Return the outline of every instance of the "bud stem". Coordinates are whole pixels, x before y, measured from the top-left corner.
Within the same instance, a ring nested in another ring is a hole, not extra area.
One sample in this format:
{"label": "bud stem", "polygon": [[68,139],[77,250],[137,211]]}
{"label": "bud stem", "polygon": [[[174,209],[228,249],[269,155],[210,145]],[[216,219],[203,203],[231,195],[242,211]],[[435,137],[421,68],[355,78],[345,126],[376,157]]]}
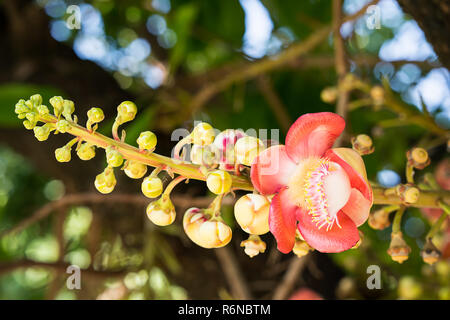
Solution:
{"label": "bud stem", "polygon": [[397,233],[401,231],[401,221],[406,208],[405,206],[401,206],[394,216],[394,219],[392,225],[392,233]]}
{"label": "bud stem", "polygon": [[450,206],[442,202],[439,203],[439,204],[443,210],[443,212],[438,219],[432,226],[429,231],[427,235],[426,234],[426,239],[430,239],[433,238],[436,233],[439,232],[440,229],[445,220],[450,216]]}

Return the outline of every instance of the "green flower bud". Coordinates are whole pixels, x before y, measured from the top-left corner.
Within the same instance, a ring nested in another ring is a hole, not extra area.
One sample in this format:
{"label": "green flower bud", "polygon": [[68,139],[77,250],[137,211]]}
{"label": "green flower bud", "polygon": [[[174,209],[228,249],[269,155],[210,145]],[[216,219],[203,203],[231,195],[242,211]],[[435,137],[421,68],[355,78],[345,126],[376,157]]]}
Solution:
{"label": "green flower bud", "polygon": [[108,166],[109,165],[113,167],[117,167],[121,166],[124,160],[120,152],[110,146],[106,148],[106,154]]}
{"label": "green flower bud", "polygon": [[15,113],[18,114],[26,113],[31,111],[31,107],[30,109],[26,104],[26,103],[24,99],[21,99],[16,103],[15,108]]}
{"label": "green flower bud", "polygon": [[67,119],[71,119],[71,115],[75,110],[74,102],[70,100],[63,100],[63,108],[62,115]]}
{"label": "green flower bud", "polygon": [[104,120],[105,117],[102,109],[94,107],[87,112],[88,118],[88,120],[92,123],[98,123]]}
{"label": "green flower bud", "polygon": [[49,114],[49,110],[47,106],[45,105],[41,105],[37,107],[37,112],[38,110],[39,115],[45,115]]}
{"label": "green flower bud", "polygon": [[63,98],[60,96],[55,96],[51,98],[50,99],[49,101],[50,103],[54,109],[54,112],[55,116],[59,116],[62,113],[63,109]]}
{"label": "green flower bud", "polygon": [[34,112],[28,112],[30,113],[26,113],[26,118],[32,123],[36,123],[38,120],[38,115]]}
{"label": "green flower bud", "polygon": [[18,119],[25,119],[26,117],[26,113],[22,113],[18,114]]}
{"label": "green flower bud", "polygon": [[96,176],[95,182],[95,186],[98,191],[104,194],[107,194],[113,191],[115,186],[117,182],[113,171],[112,168],[107,167],[103,172]]}
{"label": "green flower bud", "polygon": [[147,170],[147,166],[144,164],[140,162],[132,160],[129,160],[126,165],[124,169],[125,174],[129,177],[133,179],[139,179],[143,177],[146,174]]}
{"label": "green flower bud", "polygon": [[143,194],[147,197],[150,198],[155,198],[162,194],[163,188],[163,184],[160,178],[148,176],[143,181],[141,185],[141,189]]}
{"label": "green flower bud", "polygon": [[55,157],[58,162],[69,162],[71,159],[71,148],[66,146],[65,146],[55,150]]}
{"label": "green flower bud", "polygon": [[47,123],[42,126],[37,126],[33,128],[35,137],[40,141],[44,141],[48,139],[50,132],[51,134],[52,128],[51,124]]}
{"label": "green flower bud", "polygon": [[24,120],[23,123],[24,127],[29,130],[33,129],[36,125],[36,123],[31,122],[28,120]]}
{"label": "green flower bud", "polygon": [[129,101],[123,101],[117,108],[118,115],[117,116],[116,121],[120,124],[124,124],[122,123],[128,122],[134,119],[137,112],[137,108],[135,104],[133,102]]}
{"label": "green flower bud", "polygon": [[56,129],[58,132],[65,133],[70,129],[70,124],[67,120],[63,120],[63,119],[56,122]]}
{"label": "green flower bud", "polygon": [[142,132],[137,140],[137,144],[138,143],[140,149],[145,149],[149,150],[154,149],[157,143],[157,138],[155,134],[153,132],[149,131],[144,131],[146,132]]}
{"label": "green flower bud", "polygon": [[86,161],[91,159],[95,157],[95,147],[89,143],[83,143],[77,151],[77,154],[80,159]]}
{"label": "green flower bud", "polygon": [[42,104],[42,96],[39,94],[35,94],[30,97],[30,100],[33,106],[34,107],[36,108]]}

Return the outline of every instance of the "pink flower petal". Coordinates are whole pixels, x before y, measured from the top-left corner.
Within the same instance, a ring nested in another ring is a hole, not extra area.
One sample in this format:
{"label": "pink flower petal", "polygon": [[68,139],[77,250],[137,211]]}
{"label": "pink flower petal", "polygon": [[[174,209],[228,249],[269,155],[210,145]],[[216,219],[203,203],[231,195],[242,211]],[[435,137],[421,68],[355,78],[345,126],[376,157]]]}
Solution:
{"label": "pink flower petal", "polygon": [[367,177],[364,163],[360,155],[355,151],[351,149],[347,148],[334,148],[327,151],[324,156],[329,159],[333,162],[338,163],[346,172],[350,180],[351,187],[358,189],[363,195],[367,199],[372,203],[373,196],[371,187],[367,179]]}
{"label": "pink flower petal", "polygon": [[302,288],[295,292],[288,300],[323,300],[323,298],[318,294],[314,291],[310,289],[306,288]]}
{"label": "pink flower petal", "polygon": [[359,190],[352,188],[351,191],[350,198],[342,209],[342,210],[348,217],[352,219],[355,224],[359,227],[360,225],[364,224],[367,219],[369,215],[371,206],[372,204],[369,200],[365,198]]}
{"label": "pink flower petal", "polygon": [[278,250],[283,253],[289,253],[293,248],[295,243],[296,221],[295,215],[297,207],[288,200],[286,189],[282,189],[281,192],[275,195],[272,200],[269,213],[269,229],[276,239]]}
{"label": "pink flower petal", "polygon": [[305,114],[298,118],[288,131],[286,138],[286,147],[288,155],[297,162],[305,158],[313,156],[322,156],[327,150],[331,148],[336,138],[341,134],[345,127],[345,120],[340,116],[334,113],[326,112],[322,112],[320,113],[315,113]]}
{"label": "pink flower petal", "polygon": [[326,226],[319,229],[313,221],[311,216],[304,210],[299,210],[297,213],[297,218],[299,219],[298,228],[305,241],[312,247],[321,252],[328,253],[335,253],[344,251],[352,248],[360,239],[357,227],[354,222],[341,211],[337,215],[340,227],[335,222],[331,229],[327,231]]}
{"label": "pink flower petal", "polygon": [[272,194],[276,192],[287,184],[293,172],[295,171],[296,165],[287,155],[284,145],[275,145],[261,152],[253,162],[251,169],[251,179],[254,186],[259,192],[265,195]]}

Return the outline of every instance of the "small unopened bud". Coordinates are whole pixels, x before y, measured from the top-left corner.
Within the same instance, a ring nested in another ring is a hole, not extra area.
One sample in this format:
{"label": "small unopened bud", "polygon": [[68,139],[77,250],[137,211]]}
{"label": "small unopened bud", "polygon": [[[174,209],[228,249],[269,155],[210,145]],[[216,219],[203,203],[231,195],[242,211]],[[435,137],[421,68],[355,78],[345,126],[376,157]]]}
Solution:
{"label": "small unopened bud", "polygon": [[391,256],[392,260],[393,260],[399,263],[402,263],[408,259],[411,251],[411,249],[407,244],[403,238],[401,232],[396,232],[398,233],[392,233],[391,236],[391,241],[389,249],[388,248],[387,253]]}
{"label": "small unopened bud", "polygon": [[155,148],[157,144],[157,138],[155,134],[153,132],[149,131],[144,131],[146,132],[141,132],[140,135],[137,140],[138,145],[141,150],[145,149],[147,150],[151,150]]}
{"label": "small unopened bud", "polygon": [[21,99],[16,103],[15,108],[15,113],[18,114],[27,113],[31,111],[31,108],[30,108],[25,104],[25,100],[23,99]]}
{"label": "small unopened bud", "polygon": [[231,189],[232,184],[232,180],[231,176],[228,172],[220,170],[216,170],[208,174],[206,182],[207,184],[208,189],[213,193],[217,194],[221,194],[229,192]]}
{"label": "small unopened bud", "polygon": [[191,135],[193,144],[202,146],[206,145],[210,145],[214,140],[215,136],[215,132],[213,128],[210,124],[203,122],[195,126],[193,130]]}
{"label": "small unopened bud", "polygon": [[45,105],[41,105],[37,107],[37,112],[38,110],[39,115],[47,115],[49,114],[49,110],[47,106]]}
{"label": "small unopened bud", "polygon": [[338,89],[335,87],[327,87],[323,89],[320,95],[321,98],[323,102],[328,103],[333,103],[336,101],[338,94]]}
{"label": "small unopened bud", "polygon": [[50,134],[52,129],[52,125],[48,123],[41,126],[37,126],[33,128],[35,137],[40,141],[44,141],[48,139],[49,135]]}
{"label": "small unopened bud", "polygon": [[149,219],[156,225],[161,226],[165,226],[169,225],[173,223],[176,217],[176,213],[174,205],[170,199],[169,195],[164,195],[159,199],[152,202],[147,206],[146,212]]}
{"label": "small unopened bud", "polygon": [[32,122],[28,120],[24,120],[23,123],[24,127],[29,130],[33,129],[36,125],[36,123],[34,122]]}
{"label": "small unopened bud", "polygon": [[103,172],[96,176],[95,182],[95,186],[98,191],[104,194],[107,194],[113,191],[117,182],[114,173],[113,169],[109,167],[107,167]]}
{"label": "small unopened bud", "polygon": [[67,146],[64,146],[55,150],[55,157],[58,162],[69,162],[71,159],[71,148]]}
{"label": "small unopened bud", "polygon": [[244,252],[251,258],[252,258],[260,253],[264,253],[266,249],[266,243],[259,238],[261,237],[254,235],[250,235],[248,239],[243,241],[241,241],[240,246],[244,248]]}
{"label": "small unopened bud", "polygon": [[310,252],[314,250],[307,242],[296,238],[295,243],[293,250],[292,250],[295,255],[300,258],[306,255]]}
{"label": "small unopened bud", "polygon": [[369,215],[368,222],[369,226],[374,229],[378,230],[382,230],[390,226],[391,223],[389,219],[389,215],[391,211],[388,211],[383,208],[378,210],[377,210]]}
{"label": "small unopened bud", "polygon": [[95,146],[90,144],[91,143],[83,143],[77,151],[77,154],[80,159],[86,161],[91,159],[95,157]]}
{"label": "small unopened bud", "polygon": [[351,73],[347,73],[344,77],[342,81],[340,89],[347,91],[351,90],[355,87],[357,79],[355,75]]}
{"label": "small unopened bud", "polygon": [[363,134],[361,134],[355,137],[352,137],[351,142],[354,150],[358,152],[361,155],[365,155],[370,154],[374,152],[374,148],[372,140],[370,136]]}
{"label": "small unopened bud", "polygon": [[398,185],[396,190],[402,202],[406,205],[414,204],[418,201],[420,194],[420,193],[419,189],[412,184],[404,184],[402,185]]}
{"label": "small unopened bud", "polygon": [[64,99],[63,102],[63,106],[62,115],[67,119],[71,119],[71,116],[72,114],[75,110],[74,102],[73,101]]}
{"label": "small unopened bud", "polygon": [[155,198],[162,194],[163,188],[163,184],[160,178],[148,176],[143,181],[141,185],[141,189],[143,194],[147,197],[150,198]]}
{"label": "small unopened bud", "polygon": [[408,164],[412,166],[417,169],[423,169],[430,164],[430,159],[426,150],[422,148],[412,148],[414,149],[408,151],[407,154]]}
{"label": "small unopened bud", "polygon": [[50,103],[54,109],[54,113],[57,117],[62,113],[63,109],[63,98],[60,96],[55,96],[51,98],[50,99],[49,101]]}
{"label": "small unopened bud", "polygon": [[421,252],[421,256],[424,261],[426,263],[431,265],[435,263],[440,259],[441,255],[441,253],[436,246],[435,246],[430,238],[428,238]]}
{"label": "small unopened bud", "polygon": [[37,122],[39,118],[37,113],[33,112],[27,112],[25,116],[27,120],[28,120],[32,123],[37,123]]}
{"label": "small unopened bud", "polygon": [[207,248],[218,248],[226,245],[230,242],[232,235],[232,229],[219,218],[211,218],[211,215],[205,213],[204,211],[197,208],[191,208],[186,211],[183,220],[183,227],[186,234],[193,242],[202,247]]}
{"label": "small unopened bud", "polygon": [[117,167],[121,166],[123,162],[123,158],[119,151],[110,146],[106,148],[106,156],[108,165],[109,165],[112,167]]}
{"label": "small unopened bud", "polygon": [[94,123],[98,123],[104,120],[105,117],[102,109],[96,107],[92,107],[87,113],[88,119],[89,122]]}
{"label": "small unopened bud", "polygon": [[375,105],[379,105],[383,104],[384,100],[384,96],[385,92],[383,87],[378,85],[373,87],[372,87],[370,91],[370,95],[373,100]]}
{"label": "small unopened bud", "polygon": [[198,145],[193,145],[191,149],[190,156],[191,162],[198,165],[210,166],[214,165],[216,158],[213,145],[202,146]]}
{"label": "small unopened bud", "polygon": [[219,159],[219,168],[225,170],[230,170],[234,169],[236,160],[234,149],[236,142],[247,134],[240,130],[228,129],[223,131],[217,135],[214,141],[214,145],[217,150],[217,154],[216,155]]}
{"label": "small unopened bud", "polygon": [[36,108],[41,105],[43,100],[41,95],[39,94],[35,94],[30,97],[30,100],[34,108]]}
{"label": "small unopened bud", "polygon": [[261,235],[267,233],[269,230],[269,222],[268,224],[269,216],[270,202],[265,196],[256,194],[248,194],[243,196],[235,202],[234,211],[235,219],[244,231],[250,234]]}
{"label": "small unopened bud", "polygon": [[66,120],[62,119],[56,122],[56,129],[58,132],[65,133],[70,129],[70,123]]}
{"label": "small unopened bud", "polygon": [[116,122],[118,122],[118,124],[122,124],[126,122],[132,121],[135,117],[137,113],[137,107],[133,102],[129,101],[123,101],[117,108],[118,116],[117,114]]}
{"label": "small unopened bud", "polygon": [[249,166],[251,166],[254,160],[264,148],[264,145],[260,139],[251,136],[247,136],[240,139],[236,142],[235,149],[235,155],[239,163]]}
{"label": "small unopened bud", "polygon": [[127,161],[125,166],[124,169],[125,174],[129,177],[133,179],[139,179],[143,177],[146,174],[147,170],[147,166],[144,164],[140,162],[134,160],[130,160],[128,161]]}

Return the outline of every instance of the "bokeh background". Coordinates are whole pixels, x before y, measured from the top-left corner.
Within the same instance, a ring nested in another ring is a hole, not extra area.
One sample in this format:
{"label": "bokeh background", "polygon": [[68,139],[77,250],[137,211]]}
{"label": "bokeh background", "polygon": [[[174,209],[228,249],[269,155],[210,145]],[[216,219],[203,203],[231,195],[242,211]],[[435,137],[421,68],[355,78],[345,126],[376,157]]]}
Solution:
{"label": "bokeh background", "polygon": [[[233,221],[232,205],[222,208],[225,219],[233,229],[233,239],[225,251],[201,249],[190,242],[182,231],[181,216],[187,207],[206,204],[212,199],[203,183],[194,182],[176,189],[178,220],[170,227],[154,227],[145,217],[145,206],[149,201],[139,195],[140,183],[120,175],[118,185],[111,196],[102,196],[94,188],[95,175],[103,170],[105,159],[99,152],[94,161],[83,162],[74,157],[70,163],[60,164],[54,158],[54,150],[70,139],[63,135],[51,136],[47,142],[38,142],[30,131],[25,130],[14,113],[14,104],[21,99],[40,92],[46,104],[51,96],[60,95],[74,101],[80,122],[86,121],[86,111],[92,106],[104,108],[106,118],[99,131],[109,134],[117,105],[124,100],[134,100],[140,109],[136,120],[128,124],[126,141],[133,144],[141,131],[152,130],[158,134],[157,153],[169,155],[175,143],[171,138],[172,130],[182,127],[190,129],[195,120],[207,121],[217,128],[267,129],[280,128],[283,135],[296,118],[307,112],[335,111],[335,104],[324,102],[321,97],[324,88],[336,86],[337,79],[332,33],[327,35],[308,50],[276,66],[270,66],[287,50],[303,45],[324,28],[333,24],[331,0],[215,0],[102,0],[88,1],[54,0],[0,0],[0,266],[0,299],[189,299],[272,298],[290,270],[294,275],[282,297],[286,299],[299,289],[308,288],[326,299],[450,299],[450,264],[445,258],[433,266],[425,265],[419,254],[434,215],[412,208],[408,209],[402,223],[405,238],[412,250],[409,260],[401,264],[392,261],[386,251],[389,245],[391,228],[379,231],[363,225],[364,240],[360,248],[337,254],[310,253],[301,264],[294,255],[279,254],[271,234],[262,236],[268,247],[266,252],[250,260],[238,245],[247,237]],[[340,30],[348,57],[348,71],[374,86],[386,78],[395,97],[414,112],[430,114],[432,121],[445,130],[450,128],[450,63],[449,34],[450,6],[447,1],[408,1],[382,0],[377,3],[380,28],[370,28],[367,14],[343,23]],[[365,157],[369,179],[387,188],[405,180],[405,152],[413,146],[422,146],[428,149],[433,163],[417,175],[446,182],[450,178],[446,138],[409,122],[387,108],[375,106],[359,91],[350,96],[355,106],[347,112],[347,134],[342,143],[349,146],[350,137],[362,133],[373,136],[376,152]],[[83,268],[81,290],[69,290],[66,286],[67,264],[76,264]],[[382,290],[369,290],[366,285],[368,265],[379,265],[382,272]],[[342,2],[343,16],[351,16],[370,3],[364,0],[346,0]],[[71,5],[76,5],[80,14],[80,29],[69,29],[66,22],[75,21]],[[40,213],[43,217],[12,233],[7,231]],[[441,248],[448,240],[448,232],[442,231],[437,238]]]}

